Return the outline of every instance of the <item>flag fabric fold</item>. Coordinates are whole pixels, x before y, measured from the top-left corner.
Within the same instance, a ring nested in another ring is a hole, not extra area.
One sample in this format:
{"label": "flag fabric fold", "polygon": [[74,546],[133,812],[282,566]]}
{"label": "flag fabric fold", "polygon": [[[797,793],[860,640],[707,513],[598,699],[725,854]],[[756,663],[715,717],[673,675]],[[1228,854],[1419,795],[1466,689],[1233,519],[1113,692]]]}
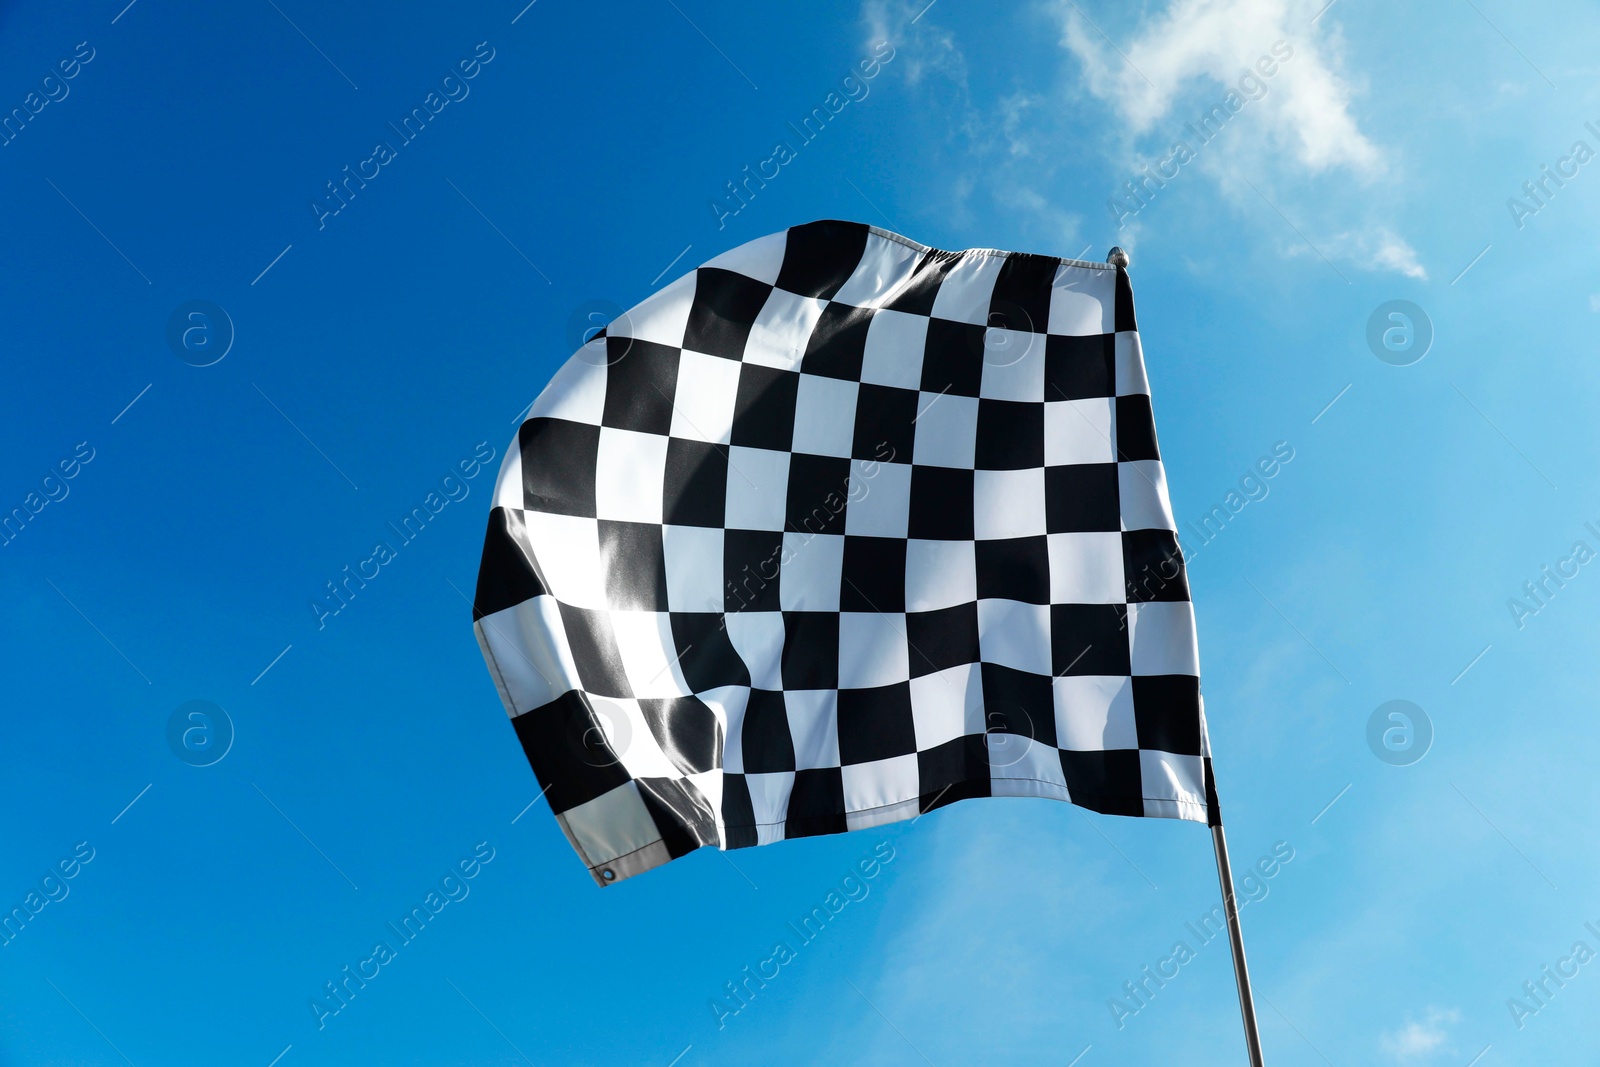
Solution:
{"label": "flag fabric fold", "polygon": [[1161,462],[1129,279],[1122,267],[994,250],[939,251],[870,225],[824,220],[753,240],[688,273],[621,315],[564,364],[533,404],[499,472],[474,602],[474,632],[518,738],[561,827],[598,884],[611,884],[703,846],[735,848],[882,825],[967,797],[1046,796],[1105,813],[1220,823],[1201,696],[1194,617]]}

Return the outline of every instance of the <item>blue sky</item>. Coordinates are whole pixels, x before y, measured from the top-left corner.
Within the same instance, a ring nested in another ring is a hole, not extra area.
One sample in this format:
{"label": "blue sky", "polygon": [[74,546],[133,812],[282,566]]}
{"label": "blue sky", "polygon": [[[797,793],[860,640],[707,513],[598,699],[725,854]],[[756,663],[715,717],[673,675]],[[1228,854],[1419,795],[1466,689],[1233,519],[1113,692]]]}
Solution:
{"label": "blue sky", "polygon": [[[988,5],[638,3],[309,6],[271,0],[204,9],[94,1],[0,8],[0,109],[20,108],[0,147],[4,255],[0,507],[30,512],[0,551],[7,715],[0,906],[56,895],[0,949],[0,1063],[277,1064],[883,1063],[1238,1064],[1243,1052],[1226,946],[1206,944],[1120,1028],[1107,1002],[1166,956],[1217,898],[1207,835],[1193,824],[1110,819],[1041,800],[969,801],[906,825],[723,855],[705,850],[605,893],[595,889],[542,804],[470,634],[469,609],[491,478],[520,413],[567,354],[590,306],[626,306],[728,247],[812,218],[859,218],[942,248],[995,247],[1090,258],[1127,246],[1173,501],[1180,522],[1201,521],[1282,441],[1294,454],[1192,557],[1211,741],[1237,869],[1280,853],[1244,914],[1269,1063],[1576,1064],[1600,1042],[1600,963],[1574,958],[1575,942],[1600,953],[1595,702],[1600,486],[1593,430],[1600,162],[1593,48],[1600,19],[1585,5],[1296,3],[1286,0]],[[877,848],[894,858],[722,1029],[708,1005]],[[736,214],[712,205],[883,39],[894,53],[868,87]],[[308,1003],[433,890],[455,898],[321,1029]],[[448,503],[344,609],[319,621],[308,603],[435,491]],[[1425,757],[1397,767],[1368,747],[1368,719],[1391,699],[1419,705],[1434,733]],[[232,746],[208,767],[176,757],[168,722],[190,700],[225,709]],[[1368,348],[1368,318],[1394,299],[1423,308],[1434,338],[1419,362]],[[334,214],[325,189],[347,167],[377,174]],[[439,112],[409,143],[391,128],[433,93]],[[173,316],[203,329],[181,360],[166,339]],[[1187,127],[1217,106],[1228,119],[1206,144]],[[1136,212],[1123,183],[1156,171]],[[1527,997],[1546,964],[1570,976]],[[481,441],[496,458],[468,479]]]}

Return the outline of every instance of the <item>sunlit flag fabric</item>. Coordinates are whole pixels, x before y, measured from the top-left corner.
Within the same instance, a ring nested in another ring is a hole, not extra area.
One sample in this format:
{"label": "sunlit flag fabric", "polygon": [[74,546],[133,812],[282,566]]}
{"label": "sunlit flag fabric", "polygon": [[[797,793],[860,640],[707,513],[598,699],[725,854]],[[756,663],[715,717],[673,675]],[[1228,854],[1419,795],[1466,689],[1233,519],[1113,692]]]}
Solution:
{"label": "sunlit flag fabric", "polygon": [[967,797],[1050,797],[1109,814],[1219,822],[1199,682],[1194,618],[1165,482],[1128,277],[1122,267],[995,250],[939,251],[869,225],[829,221],[804,225],[733,248],[619,316],[565,364],[534,402],[499,475],[475,596],[475,633],[512,724],[558,822],[597,882],[608,885],[706,845],[729,849],[885,824]]}

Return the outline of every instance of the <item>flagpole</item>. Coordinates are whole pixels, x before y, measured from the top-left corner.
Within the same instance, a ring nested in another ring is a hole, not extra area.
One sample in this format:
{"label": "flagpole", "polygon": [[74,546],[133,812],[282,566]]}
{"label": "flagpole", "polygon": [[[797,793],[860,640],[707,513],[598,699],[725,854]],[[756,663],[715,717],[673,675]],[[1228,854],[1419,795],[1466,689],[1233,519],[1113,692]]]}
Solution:
{"label": "flagpole", "polygon": [[1251,1067],[1264,1067],[1264,1063],[1255,1009],[1247,967],[1242,933],[1225,835],[1222,825],[1218,824],[1211,827],[1219,879],[1222,891],[1225,912],[1247,1046]]}

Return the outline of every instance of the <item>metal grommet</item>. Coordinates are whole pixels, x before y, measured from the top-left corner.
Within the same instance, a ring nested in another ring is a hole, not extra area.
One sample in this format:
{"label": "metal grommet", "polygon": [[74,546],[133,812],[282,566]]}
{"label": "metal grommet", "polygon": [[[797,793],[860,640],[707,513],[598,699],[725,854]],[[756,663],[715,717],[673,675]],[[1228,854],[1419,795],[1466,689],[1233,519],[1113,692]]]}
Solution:
{"label": "metal grommet", "polygon": [[1126,251],[1119,246],[1114,246],[1108,251],[1106,262],[1111,265],[1116,267],[1125,268],[1129,266],[1129,257]]}
{"label": "metal grommet", "polygon": [[609,882],[615,881],[616,876],[613,870],[609,868],[601,870],[601,876],[604,881]]}

